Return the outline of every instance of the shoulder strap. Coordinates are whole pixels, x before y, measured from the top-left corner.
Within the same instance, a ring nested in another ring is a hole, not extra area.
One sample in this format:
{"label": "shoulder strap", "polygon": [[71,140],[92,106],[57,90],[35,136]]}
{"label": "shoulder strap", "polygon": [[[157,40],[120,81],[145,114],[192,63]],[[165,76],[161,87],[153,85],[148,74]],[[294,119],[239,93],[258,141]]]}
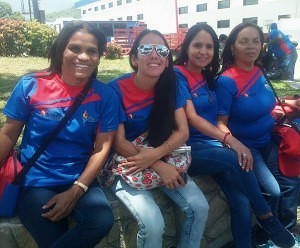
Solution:
{"label": "shoulder strap", "polygon": [[13,184],[20,184],[25,176],[40,156],[65,125],[71,117],[73,114],[81,104],[85,98],[89,90],[93,80],[91,77],[85,86],[82,90],[77,96],[74,102],[58,125],[53,131],[45,140],[28,161],[26,164],[15,178],[13,182]]}
{"label": "shoulder strap", "polygon": [[282,120],[279,120],[280,123],[284,121],[287,117],[287,113],[282,103],[282,102],[278,96],[275,90],[275,89],[272,84],[264,69],[262,67],[261,69],[265,77],[268,84],[272,90],[279,105],[282,108],[284,115],[281,119]]}

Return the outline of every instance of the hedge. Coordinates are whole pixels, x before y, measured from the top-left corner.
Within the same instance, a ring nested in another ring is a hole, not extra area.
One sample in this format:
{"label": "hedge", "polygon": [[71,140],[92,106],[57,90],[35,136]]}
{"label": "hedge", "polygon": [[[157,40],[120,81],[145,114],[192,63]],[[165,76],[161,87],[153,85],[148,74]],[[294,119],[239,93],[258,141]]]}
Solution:
{"label": "hedge", "polygon": [[26,56],[43,57],[47,57],[50,48],[54,41],[57,36],[57,32],[52,28],[44,24],[42,24],[36,21],[29,21],[15,20],[0,18],[0,56],[6,56],[10,57],[15,56]]}

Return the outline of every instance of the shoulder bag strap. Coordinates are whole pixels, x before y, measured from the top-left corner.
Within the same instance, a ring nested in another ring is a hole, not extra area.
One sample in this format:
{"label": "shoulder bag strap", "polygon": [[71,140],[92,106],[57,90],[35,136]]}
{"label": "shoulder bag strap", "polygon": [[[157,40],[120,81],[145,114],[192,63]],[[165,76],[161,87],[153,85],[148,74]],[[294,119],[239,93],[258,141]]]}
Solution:
{"label": "shoulder bag strap", "polygon": [[77,96],[74,102],[58,125],[49,136],[45,140],[42,144],[23,167],[21,171],[17,175],[12,183],[15,184],[20,184],[28,172],[35,163],[40,156],[65,125],[73,114],[81,104],[85,98],[89,90],[92,83],[93,79],[90,78],[88,82],[83,89]]}
{"label": "shoulder bag strap", "polygon": [[265,68],[261,68],[262,71],[264,76],[265,77],[268,84],[272,90],[279,105],[281,107],[284,114],[284,116],[280,118],[279,123],[283,123],[284,121],[287,117],[288,116],[286,111],[282,103],[282,102],[278,96],[273,85],[272,84],[264,69]]}

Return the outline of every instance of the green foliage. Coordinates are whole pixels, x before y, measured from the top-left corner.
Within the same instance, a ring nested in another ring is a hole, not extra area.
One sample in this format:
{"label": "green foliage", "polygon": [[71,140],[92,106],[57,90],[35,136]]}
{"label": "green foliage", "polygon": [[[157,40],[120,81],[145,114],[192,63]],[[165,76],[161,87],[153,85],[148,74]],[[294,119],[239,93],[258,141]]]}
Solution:
{"label": "green foliage", "polygon": [[12,12],[12,9],[10,4],[5,2],[0,1],[0,18],[14,19],[17,20],[25,20],[24,16],[19,12]]}
{"label": "green foliage", "polygon": [[12,9],[10,4],[5,2],[0,1],[0,18],[10,18],[8,17],[12,15]]}
{"label": "green foliage", "polygon": [[55,30],[48,26],[40,23],[36,21],[31,21],[33,22],[27,22],[26,28],[27,30],[26,34],[29,45],[28,44],[29,51],[28,55],[32,56],[41,57],[46,57],[54,41],[57,36],[57,34]]}
{"label": "green foliage", "polygon": [[55,30],[43,24],[36,22],[37,21],[28,22],[20,20],[0,19],[0,56],[26,56],[30,55],[32,56],[43,57],[47,56],[49,49],[57,35]]}
{"label": "green foliage", "polygon": [[64,10],[49,14],[46,14],[46,21],[48,22],[52,22],[59,18],[71,18],[80,19],[81,17],[81,13],[80,9],[70,8],[72,9],[68,9]]}
{"label": "green foliage", "polygon": [[116,43],[114,42],[110,42],[107,44],[107,48],[105,53],[105,57],[108,59],[120,59],[122,55],[122,47]]}
{"label": "green foliage", "polygon": [[29,52],[28,47],[29,43],[27,39],[26,38],[25,28],[26,26],[24,21],[19,21],[7,19],[0,19],[0,56],[21,56],[28,53]]}

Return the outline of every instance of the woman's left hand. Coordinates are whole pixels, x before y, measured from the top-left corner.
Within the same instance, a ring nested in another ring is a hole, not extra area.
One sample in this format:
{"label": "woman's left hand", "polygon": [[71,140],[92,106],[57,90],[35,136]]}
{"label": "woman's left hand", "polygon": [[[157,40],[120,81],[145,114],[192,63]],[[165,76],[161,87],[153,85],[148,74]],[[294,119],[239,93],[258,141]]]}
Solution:
{"label": "woman's left hand", "polygon": [[150,148],[138,146],[134,147],[140,152],[136,155],[126,158],[127,162],[120,164],[123,166],[128,169],[126,173],[127,174],[135,174],[139,172],[144,170],[149,167],[159,159],[156,152],[154,148]]}
{"label": "woman's left hand", "polygon": [[56,195],[47,203],[42,208],[46,211],[42,216],[52,221],[53,222],[57,222],[66,217],[69,215],[77,203],[78,199],[85,193],[78,187],[74,186],[72,187],[66,191]]}
{"label": "woman's left hand", "polygon": [[243,170],[245,170],[248,172],[251,170],[253,170],[253,159],[251,151],[243,144],[233,136],[231,136],[227,138],[229,146],[237,153],[239,163]]}

